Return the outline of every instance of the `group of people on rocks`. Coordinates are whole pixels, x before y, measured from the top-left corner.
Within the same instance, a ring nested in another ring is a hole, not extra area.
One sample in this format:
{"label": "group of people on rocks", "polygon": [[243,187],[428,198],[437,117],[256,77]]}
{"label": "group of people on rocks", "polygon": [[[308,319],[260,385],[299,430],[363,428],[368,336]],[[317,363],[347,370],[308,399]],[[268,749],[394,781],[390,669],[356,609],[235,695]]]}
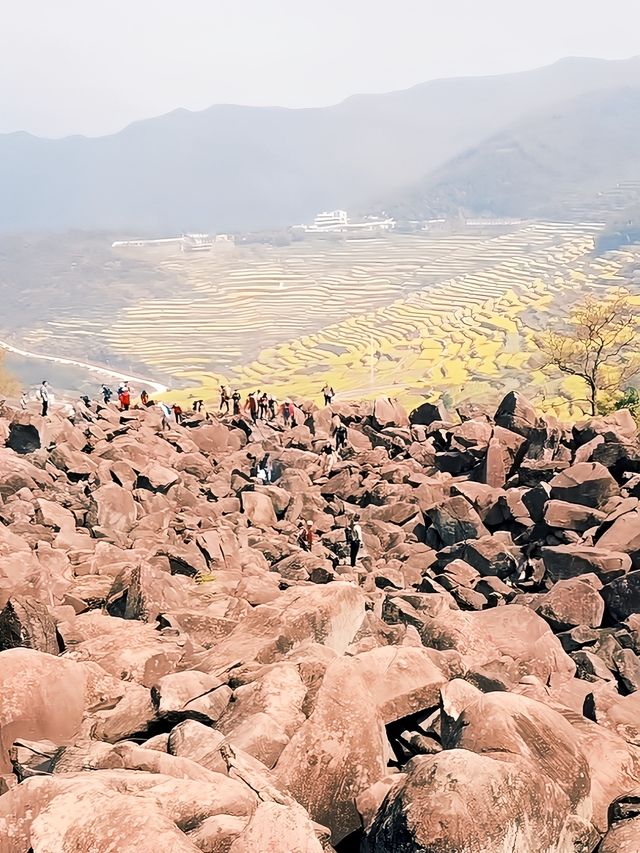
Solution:
{"label": "group of people on rocks", "polygon": [[[292,400],[288,398],[279,403],[274,395],[259,389],[248,394],[242,407],[242,396],[236,387],[232,393],[229,385],[224,384],[220,385],[220,414],[237,416],[248,415],[254,425],[259,421],[274,421],[279,415],[286,427],[294,427],[298,425],[296,417],[296,407]],[[323,468],[325,475],[329,475],[340,451],[347,443],[347,429],[336,414],[332,428],[332,434],[335,440],[335,447],[328,443],[323,450]],[[170,406],[163,402],[157,403],[150,398],[146,389],[141,389],[139,397],[141,406],[147,408],[157,405],[162,415],[162,429],[169,429],[172,418],[180,425],[184,419],[184,411],[178,403],[174,403]],[[128,379],[117,386],[117,399],[120,411],[129,411],[133,403],[134,392]],[[52,392],[47,380],[43,380],[36,393],[36,397],[41,403],[41,413],[44,418],[48,413]],[[321,392],[326,406],[330,405],[336,395],[332,386],[326,383]],[[113,401],[114,393],[110,385],[102,384],[101,395],[104,404],[108,405]],[[199,413],[203,412],[204,402],[202,398],[192,400],[192,412]],[[21,408],[26,409],[30,399],[27,391],[23,391],[20,401]],[[87,408],[91,408],[91,400],[86,394],[79,397]]]}
{"label": "group of people on rocks", "polygon": [[[349,560],[352,569],[356,566],[363,542],[363,538],[362,529],[360,523],[360,516],[356,513],[350,520],[348,525],[345,530],[346,545],[348,546]],[[315,541],[315,533],[312,519],[299,522],[298,526],[299,532],[298,543],[303,550],[311,552]]]}
{"label": "group of people on rocks", "polygon": [[[285,425],[296,426],[295,407],[291,400],[287,399],[279,404],[274,395],[260,389],[249,393],[244,404],[244,411],[255,425],[259,420],[266,421],[275,420],[279,413],[282,417]],[[240,406],[241,396],[237,388],[232,396],[233,404],[233,414],[238,415],[242,414]]]}
{"label": "group of people on rocks", "polygon": [[[42,417],[46,417],[49,409],[49,404],[53,395],[52,391],[47,380],[43,380],[41,384],[36,391],[35,396],[41,405],[41,413]],[[25,390],[23,390],[20,399],[20,409],[27,410],[30,400],[29,393]]]}
{"label": "group of people on rocks", "polygon": [[[254,424],[259,420],[271,421],[281,414],[285,426],[296,426],[296,410],[293,402],[287,399],[279,404],[271,394],[259,390],[248,394],[243,411],[249,414]],[[329,477],[342,452],[348,445],[348,431],[338,413],[333,413],[330,432],[333,442],[327,442],[321,449],[321,476]],[[140,405],[145,408],[157,406],[161,415],[161,427],[162,431],[171,429],[172,420],[179,424],[183,423],[184,411],[178,403],[170,405],[163,401],[156,403],[150,399],[148,392],[144,388],[140,393]],[[248,453],[249,477],[259,485],[270,485],[274,478],[273,465],[269,453],[265,453],[259,461],[255,455]],[[363,539],[358,515],[354,515],[346,529],[346,539],[351,567],[355,568]],[[230,402],[233,407],[233,415],[242,416],[241,396],[237,388],[231,393],[228,386],[222,385],[220,389],[220,414],[230,414]],[[312,520],[299,523],[299,546],[308,551],[312,550],[315,534]],[[130,410],[134,393],[129,382],[125,381],[117,387],[117,398],[121,412]],[[53,394],[48,381],[44,379],[36,392],[36,398],[41,402],[41,415],[46,418]],[[113,390],[104,383],[100,391],[104,405],[109,405],[113,398]],[[330,405],[335,395],[333,388],[326,384],[322,389],[325,405]],[[90,417],[91,401],[88,395],[81,395],[79,399],[85,408],[85,414]],[[204,399],[195,399],[192,404],[192,412],[202,413]],[[26,409],[29,403],[28,391],[23,391],[20,400],[21,408]],[[73,419],[77,414],[76,409],[67,403],[69,417]]]}

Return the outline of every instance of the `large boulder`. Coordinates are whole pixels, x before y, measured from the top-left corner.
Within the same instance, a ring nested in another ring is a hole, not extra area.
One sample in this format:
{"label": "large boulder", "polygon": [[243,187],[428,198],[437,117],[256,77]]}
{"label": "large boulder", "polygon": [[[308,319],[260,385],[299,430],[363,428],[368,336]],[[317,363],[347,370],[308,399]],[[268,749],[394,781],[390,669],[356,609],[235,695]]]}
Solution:
{"label": "large boulder", "polygon": [[535,607],[536,611],[551,624],[555,630],[565,630],[581,625],[596,628],[601,625],[604,612],[604,601],[599,591],[601,584],[594,575],[558,581],[549,592],[542,596],[537,602]]}
{"label": "large boulder", "polygon": [[584,574],[594,574],[604,583],[629,572],[631,568],[631,559],[628,554],[618,551],[576,543],[567,545],[549,546],[541,548],[541,555],[546,572],[550,579],[555,581],[577,577]]}
{"label": "large boulder", "polygon": [[114,483],[107,483],[94,491],[91,496],[92,507],[90,514],[90,523],[107,531],[113,530],[124,533],[129,532],[136,520],[137,515],[135,502],[131,493]]}
{"label": "large boulder", "polygon": [[512,391],[504,397],[495,413],[494,420],[497,425],[527,438],[542,427],[545,423],[539,417],[531,403],[518,392]]}
{"label": "large boulder", "polygon": [[584,816],[591,816],[590,790],[591,786],[588,761],[582,749],[580,735],[561,714],[542,703],[514,693],[494,692],[483,695],[478,691],[477,697],[468,702],[469,694],[460,708],[458,695],[454,688],[454,702],[450,705],[446,699],[455,681],[443,689],[443,742],[445,747],[466,749],[478,754],[520,756],[531,767],[536,777],[545,777],[559,786],[569,799],[571,810]]}
{"label": "large boulder", "polygon": [[100,850],[133,850],[149,853],[161,849],[185,853],[196,853],[199,849],[187,836],[209,817],[220,814],[249,817],[257,807],[257,796],[248,786],[223,774],[206,772],[206,781],[181,778],[140,770],[97,770],[31,778],[0,798],[0,827],[3,820],[12,845],[7,852],[27,850],[90,853]]}
{"label": "large boulder", "polygon": [[261,802],[245,830],[238,836],[229,849],[229,853],[262,853],[279,850],[300,853],[323,853],[323,846],[317,836],[313,825],[306,811],[297,804],[284,805],[273,802]]}
{"label": "large boulder", "polygon": [[332,829],[332,844],[337,844],[359,827],[360,821],[354,799],[385,774],[389,753],[383,721],[364,679],[354,661],[340,657],[328,667],[318,694],[313,712],[282,752],[275,771],[278,785],[286,790],[307,809],[314,820]]}
{"label": "large boulder", "polygon": [[449,422],[451,418],[442,402],[435,404],[425,402],[412,411],[409,416],[409,420],[412,425],[430,426],[433,422]]}
{"label": "large boulder", "polygon": [[514,604],[508,606],[476,612],[465,612],[454,610],[444,610],[431,616],[420,614],[421,618],[418,629],[424,644],[442,650],[453,649],[459,652],[468,667],[483,666],[503,658],[511,658],[519,676],[534,675],[543,680],[560,684],[572,678],[575,671],[575,664],[565,653],[559,641],[545,621],[528,607]]}
{"label": "large boulder", "polygon": [[640,568],[640,511],[636,510],[618,516],[604,531],[596,540],[596,545],[600,549],[625,553],[630,556],[634,568]]}
{"label": "large boulder", "polygon": [[48,739],[58,744],[66,743],[77,735],[85,718],[91,713],[106,708],[117,708],[129,689],[125,683],[108,675],[96,665],[70,661],[30,649],[16,648],[0,652],[0,771],[8,769],[7,751],[18,737],[36,740]]}
{"label": "large boulder", "polygon": [[609,612],[615,620],[622,621],[634,613],[640,613],[640,570],[616,578],[602,588],[602,596]]}
{"label": "large boulder", "polygon": [[212,671],[238,661],[249,662],[271,663],[282,659],[290,651],[306,642],[312,641],[325,645],[341,654],[348,648],[363,622],[365,613],[365,599],[362,591],[347,582],[336,582],[328,585],[293,588],[288,590],[271,603],[256,607],[233,631],[212,650],[205,655],[199,667],[205,671]]}
{"label": "large boulder", "polygon": [[615,480],[609,472],[602,464],[595,462],[582,462],[565,469],[552,478],[550,482],[552,499],[598,509],[610,498],[620,492]]}
{"label": "large boulder", "polygon": [[446,500],[441,504],[430,509],[427,513],[430,518],[435,529],[444,545],[451,545],[469,539],[476,539],[488,535],[488,531],[477,512],[463,496],[455,496]]}
{"label": "large boulder", "polygon": [[371,853],[491,853],[542,853],[567,853],[574,850],[574,839],[577,834],[569,818],[570,804],[566,793],[545,774],[536,773],[532,765],[520,756],[508,757],[478,754],[462,749],[450,749],[433,756],[418,756],[409,762],[403,775],[385,798],[367,836],[368,848]]}
{"label": "large boulder", "polygon": [[0,651],[11,648],[24,647],[34,649],[54,655],[58,655],[59,649],[55,623],[47,607],[36,599],[28,596],[15,596],[9,600],[0,614]]}

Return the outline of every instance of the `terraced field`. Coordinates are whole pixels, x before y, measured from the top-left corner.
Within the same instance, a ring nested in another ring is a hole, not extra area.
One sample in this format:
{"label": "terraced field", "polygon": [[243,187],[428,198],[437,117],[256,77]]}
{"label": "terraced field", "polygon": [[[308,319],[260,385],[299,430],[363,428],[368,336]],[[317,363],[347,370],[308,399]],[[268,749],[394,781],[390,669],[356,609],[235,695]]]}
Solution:
{"label": "terraced field", "polygon": [[606,287],[624,281],[623,272],[640,261],[640,255],[634,247],[596,260],[591,254],[600,223],[536,222],[493,236],[471,233],[447,236],[393,235],[377,238],[315,243],[303,242],[282,248],[251,246],[196,255],[151,253],[143,259],[163,282],[175,282],[170,296],[165,285],[160,296],[135,298],[107,320],[67,313],[31,331],[31,343],[64,341],[66,349],[81,353],[88,347],[146,367],[181,389],[180,396],[214,396],[221,379],[246,390],[266,386],[277,395],[317,396],[326,379],[344,396],[397,395],[409,405],[447,393],[453,401],[498,398],[506,388],[527,386],[542,407],[564,416],[579,413],[569,399],[580,395],[574,383],[552,380],[535,370],[533,334],[589,287]]}

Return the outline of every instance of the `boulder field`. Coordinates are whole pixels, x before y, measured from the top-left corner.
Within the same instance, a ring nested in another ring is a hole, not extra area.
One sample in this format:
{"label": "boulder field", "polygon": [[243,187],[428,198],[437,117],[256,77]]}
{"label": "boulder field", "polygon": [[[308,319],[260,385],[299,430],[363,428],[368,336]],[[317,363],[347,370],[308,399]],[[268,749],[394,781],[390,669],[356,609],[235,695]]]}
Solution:
{"label": "boulder field", "polygon": [[[323,408],[299,400],[295,427],[192,414],[164,431],[156,409],[120,412],[113,404],[77,413],[73,422],[54,412],[47,419],[0,404],[0,853],[183,853],[637,853],[640,847],[640,444],[634,420],[624,411],[571,426],[541,418],[525,399],[511,392],[494,414],[425,404],[409,415],[392,399]],[[322,453],[339,418],[348,429],[348,446],[327,478]],[[350,564],[346,529],[357,514],[364,542],[354,568]],[[253,458],[270,455],[272,483],[250,476]],[[300,534],[311,521],[312,545]]]}

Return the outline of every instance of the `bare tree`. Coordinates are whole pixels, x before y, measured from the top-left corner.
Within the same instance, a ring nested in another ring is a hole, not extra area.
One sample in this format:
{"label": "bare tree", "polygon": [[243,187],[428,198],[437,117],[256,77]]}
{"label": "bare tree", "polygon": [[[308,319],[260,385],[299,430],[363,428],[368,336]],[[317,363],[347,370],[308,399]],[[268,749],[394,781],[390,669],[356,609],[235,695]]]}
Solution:
{"label": "bare tree", "polygon": [[621,392],[629,380],[640,372],[640,358],[638,354],[637,335],[640,325],[640,309],[631,301],[629,292],[622,288],[608,292],[601,300],[590,296],[581,304],[573,308],[566,323],[539,336],[536,341],[543,358],[543,367],[554,367],[563,373],[579,377],[587,384],[587,399],[592,415],[596,415],[598,395],[603,392]]}

